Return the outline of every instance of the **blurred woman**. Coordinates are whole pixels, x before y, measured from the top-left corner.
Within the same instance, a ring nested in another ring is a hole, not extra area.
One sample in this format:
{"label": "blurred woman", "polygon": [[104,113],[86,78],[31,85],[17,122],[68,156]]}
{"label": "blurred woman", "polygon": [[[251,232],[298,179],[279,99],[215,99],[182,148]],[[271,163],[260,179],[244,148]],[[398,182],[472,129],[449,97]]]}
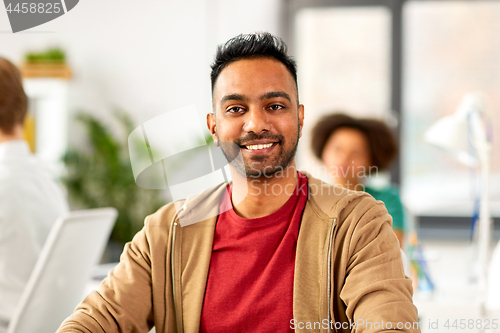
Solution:
{"label": "blurred woman", "polygon": [[312,146],[313,152],[324,164],[333,183],[348,189],[365,191],[370,194],[376,199],[383,201],[389,213],[393,219],[393,229],[401,245],[403,244],[404,228],[404,217],[402,204],[397,189],[392,187],[380,188],[375,188],[365,185],[364,181],[367,177],[374,176],[389,167],[397,155],[398,149],[396,140],[392,132],[383,122],[373,119],[357,119],[344,114],[337,113],[326,116],[320,119],[313,129]]}

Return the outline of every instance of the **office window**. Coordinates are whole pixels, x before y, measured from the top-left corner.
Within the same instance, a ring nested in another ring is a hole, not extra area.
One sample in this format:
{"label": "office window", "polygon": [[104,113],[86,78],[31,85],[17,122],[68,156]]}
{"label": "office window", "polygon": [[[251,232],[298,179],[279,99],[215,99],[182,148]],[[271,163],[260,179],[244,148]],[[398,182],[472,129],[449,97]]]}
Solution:
{"label": "office window", "polygon": [[[500,202],[500,188],[496,186],[500,183],[500,1],[412,1],[405,4],[403,16],[404,23],[403,104],[404,123],[402,152],[403,156],[402,174],[404,201],[413,212],[422,215],[471,216],[473,201],[474,171],[462,166],[451,157],[424,142],[423,137],[426,130],[438,119],[455,112],[464,95],[469,92],[480,92],[484,94],[491,131],[495,133],[493,144],[490,188],[492,201]],[[498,205],[493,204],[493,211],[498,210]]]}
{"label": "office window", "polygon": [[355,116],[367,116],[385,119],[390,115],[390,85],[391,13],[386,7],[364,7],[356,8],[328,7],[326,8],[305,8],[297,12],[295,26],[295,46],[294,53],[298,62],[300,94],[300,100],[305,106],[305,125],[298,155],[298,167],[308,170],[318,177],[325,179],[325,175],[316,173],[318,169],[309,149],[311,128],[322,115],[340,110]]}

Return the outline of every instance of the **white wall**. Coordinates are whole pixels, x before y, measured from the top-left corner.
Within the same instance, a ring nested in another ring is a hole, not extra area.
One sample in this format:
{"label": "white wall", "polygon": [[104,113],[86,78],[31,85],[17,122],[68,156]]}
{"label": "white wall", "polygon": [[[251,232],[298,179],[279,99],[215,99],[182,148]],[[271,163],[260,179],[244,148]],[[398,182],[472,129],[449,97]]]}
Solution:
{"label": "white wall", "polygon": [[[65,15],[45,24],[20,33],[12,34],[5,10],[0,6],[0,54],[19,64],[26,52],[32,50],[43,50],[50,46],[60,46],[65,50],[74,73],[70,86],[69,107],[70,116],[79,110],[89,111],[109,120],[113,107],[120,107],[130,112],[138,123],[168,111],[191,104],[197,105],[201,123],[205,125],[205,114],[211,111],[209,69],[217,45],[240,33],[256,31],[268,31],[277,35],[281,28],[281,0],[238,1],[230,0],[150,0],[141,2],[126,0],[87,0],[79,2],[77,6]],[[70,124],[70,144],[79,144],[81,137],[77,128]]]}

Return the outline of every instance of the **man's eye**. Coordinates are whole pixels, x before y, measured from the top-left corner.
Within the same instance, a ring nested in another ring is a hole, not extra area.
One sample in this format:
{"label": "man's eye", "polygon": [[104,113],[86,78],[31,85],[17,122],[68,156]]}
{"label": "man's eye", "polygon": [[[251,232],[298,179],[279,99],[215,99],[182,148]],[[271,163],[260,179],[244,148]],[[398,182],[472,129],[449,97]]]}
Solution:
{"label": "man's eye", "polygon": [[237,113],[243,111],[243,108],[241,107],[236,106],[234,107],[229,108],[226,112],[231,113]]}
{"label": "man's eye", "polygon": [[284,108],[282,105],[276,104],[275,105],[271,105],[270,108],[270,109],[275,111],[280,110]]}

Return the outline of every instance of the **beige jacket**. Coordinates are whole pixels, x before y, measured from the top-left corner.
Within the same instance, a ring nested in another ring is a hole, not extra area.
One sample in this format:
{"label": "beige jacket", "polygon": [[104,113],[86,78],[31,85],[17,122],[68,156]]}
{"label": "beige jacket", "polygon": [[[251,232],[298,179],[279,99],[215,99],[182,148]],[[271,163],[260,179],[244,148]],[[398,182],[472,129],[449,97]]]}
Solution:
{"label": "beige jacket", "polygon": [[[326,184],[304,172],[308,178],[310,195],[303,213],[297,244],[294,280],[293,303],[294,320],[289,324],[299,332],[389,332],[389,325],[396,331],[417,332],[417,311],[412,302],[412,282],[404,275],[398,242],[391,228],[392,220],[381,201],[376,201],[366,193],[350,191]],[[98,291],[90,294],[78,307],[75,313],[62,324],[58,332],[147,332],[154,325],[157,332],[199,332],[200,318],[211,254],[216,217],[183,227],[178,223],[183,214],[189,214],[198,210],[215,209],[210,204],[217,203],[225,188],[223,184],[184,203],[182,211],[178,214],[173,204],[168,204],[154,214],[146,218],[144,227],[125,248],[119,264],[102,283]]]}

